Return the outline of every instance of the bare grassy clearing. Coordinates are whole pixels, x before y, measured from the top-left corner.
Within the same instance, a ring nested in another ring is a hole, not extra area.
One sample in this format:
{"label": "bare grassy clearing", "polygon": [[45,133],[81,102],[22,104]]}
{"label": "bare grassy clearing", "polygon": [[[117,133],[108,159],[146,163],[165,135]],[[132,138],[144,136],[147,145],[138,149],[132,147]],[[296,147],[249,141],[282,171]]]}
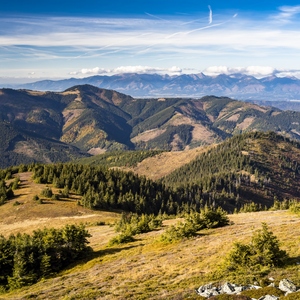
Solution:
{"label": "bare grassy clearing", "polygon": [[170,173],[176,169],[188,163],[197,157],[201,153],[205,152],[213,146],[209,146],[205,147],[199,147],[194,149],[182,151],[170,152],[164,152],[157,155],[153,157],[146,158],[141,162],[136,167],[130,170],[138,174],[146,176],[151,179],[155,180],[160,178]]}
{"label": "bare grassy clearing", "polygon": [[[71,195],[70,198],[58,200],[58,201],[43,198],[43,204],[39,204],[37,201],[33,200],[33,195],[40,195],[41,191],[45,188],[45,184],[37,184],[31,179],[32,173],[26,172],[28,173],[19,173],[18,176],[20,177],[21,183],[20,189],[14,191],[15,196],[14,199],[1,206],[0,213],[0,231],[2,235],[7,236],[10,234],[20,232],[25,232],[29,233],[36,229],[46,227],[60,227],[69,224],[83,223],[88,225],[103,222],[107,224],[113,223],[119,216],[119,214],[110,212],[93,211],[84,208],[76,204],[80,197],[76,195]],[[54,193],[58,193],[58,189],[52,188]],[[13,205],[18,201],[19,205]]]}
{"label": "bare grassy clearing", "polygon": [[282,244],[282,248],[286,250],[295,260],[295,264],[283,270],[273,270],[272,275],[277,280],[281,276],[287,276],[300,285],[300,280],[297,263],[300,258],[299,242],[300,230],[300,218],[285,211],[246,213],[229,216],[233,224],[223,228],[201,231],[197,237],[172,244],[163,244],[157,239],[167,226],[174,223],[172,219],[164,222],[165,227],[160,230],[136,236],[136,241],[128,244],[112,247],[106,246],[110,238],[115,235],[112,227],[106,226],[92,226],[87,228],[93,236],[90,240],[91,246],[95,251],[88,259],[60,274],[57,278],[44,280],[31,287],[25,288],[17,293],[5,295],[5,299],[24,299],[29,296],[38,299],[176,299],[185,299],[189,296],[195,296],[194,288],[211,280],[210,275],[222,261],[225,255],[230,251],[232,244],[236,241],[248,243],[254,231],[261,227],[261,222],[266,222]]}

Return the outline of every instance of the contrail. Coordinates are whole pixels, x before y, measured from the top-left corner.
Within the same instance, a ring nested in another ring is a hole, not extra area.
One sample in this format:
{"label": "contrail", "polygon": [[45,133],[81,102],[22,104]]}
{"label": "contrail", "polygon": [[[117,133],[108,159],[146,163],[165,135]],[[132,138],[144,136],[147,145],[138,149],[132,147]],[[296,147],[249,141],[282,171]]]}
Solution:
{"label": "contrail", "polygon": [[208,5],[209,11],[209,24],[211,24],[213,20],[212,17],[213,17],[212,14],[212,10],[210,5]]}
{"label": "contrail", "polygon": [[159,20],[165,21],[166,22],[170,22],[167,20],[154,15],[147,12],[145,12],[145,14],[153,18],[155,18]]}

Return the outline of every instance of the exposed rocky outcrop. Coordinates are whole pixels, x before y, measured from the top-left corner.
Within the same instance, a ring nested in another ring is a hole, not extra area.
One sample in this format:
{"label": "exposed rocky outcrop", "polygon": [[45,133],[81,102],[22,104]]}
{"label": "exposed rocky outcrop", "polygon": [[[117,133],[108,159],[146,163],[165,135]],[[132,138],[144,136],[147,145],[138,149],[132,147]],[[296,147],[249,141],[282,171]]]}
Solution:
{"label": "exposed rocky outcrop", "polygon": [[[257,285],[238,285],[227,282],[223,284],[218,286],[210,283],[199,287],[196,291],[200,296],[208,298],[215,296],[222,294],[239,295],[242,291],[254,289],[260,289],[261,287]],[[300,291],[293,282],[287,279],[282,279],[279,283],[278,289],[286,293],[286,295],[292,293],[298,292]],[[277,300],[281,298],[273,295],[265,295],[258,299],[252,298],[254,300]],[[274,282],[270,285],[275,287]]]}

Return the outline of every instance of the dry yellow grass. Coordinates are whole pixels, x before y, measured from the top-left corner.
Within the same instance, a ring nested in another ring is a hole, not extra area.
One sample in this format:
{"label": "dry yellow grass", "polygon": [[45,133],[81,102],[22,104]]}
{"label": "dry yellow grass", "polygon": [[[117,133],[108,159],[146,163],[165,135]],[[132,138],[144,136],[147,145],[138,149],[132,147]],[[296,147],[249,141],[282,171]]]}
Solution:
{"label": "dry yellow grass", "polygon": [[[115,235],[113,228],[106,226],[92,226],[88,228],[93,237],[89,240],[95,252],[90,258],[63,272],[57,277],[43,281],[17,292],[5,295],[5,299],[24,299],[29,296],[39,299],[185,299],[190,296],[195,296],[194,289],[210,280],[209,276],[230,250],[234,241],[239,241],[248,243],[254,231],[261,227],[261,222],[266,222],[282,244],[282,248],[286,250],[291,256],[296,258],[300,256],[299,244],[300,226],[300,218],[285,211],[248,213],[229,216],[234,224],[223,228],[202,231],[196,238],[186,240],[173,244],[163,244],[157,240],[160,235],[170,223],[174,223],[174,220],[165,222],[165,227],[161,230],[137,236],[134,242],[124,245],[112,247],[106,247],[108,240]],[[281,276],[291,275],[290,270],[280,270],[272,273],[276,280]],[[298,271],[296,266],[290,266],[297,269],[293,274],[293,280],[299,285]]]}
{"label": "dry yellow grass", "polygon": [[189,150],[170,152],[164,152],[153,157],[150,157],[144,160],[140,163],[135,168],[129,169],[137,174],[142,175],[146,176],[151,179],[155,180],[160,178],[170,173],[176,169],[188,163],[194,159],[200,154],[207,151],[216,145],[209,145],[211,146],[200,147]]}
{"label": "dry yellow grass", "polygon": [[[296,284],[300,285],[300,275],[298,264],[300,260],[300,218],[287,211],[272,211],[229,215],[232,225],[226,227],[201,231],[197,237],[172,244],[163,244],[158,240],[167,227],[179,220],[166,220],[162,229],[149,233],[136,236],[136,240],[128,244],[110,247],[107,246],[110,239],[116,235],[113,227],[107,225],[101,226],[95,226],[96,222],[112,223],[120,216],[114,213],[91,211],[76,205],[76,197],[62,201],[49,201],[45,204],[37,204],[32,198],[33,194],[38,194],[45,186],[33,182],[30,173],[22,173],[20,176],[23,188],[15,191],[17,198],[0,207],[0,232],[7,237],[10,233],[23,232],[29,233],[38,228],[49,227],[60,227],[69,224],[82,222],[87,224],[87,230],[91,233],[90,244],[94,251],[89,257],[72,266],[55,277],[43,280],[34,285],[4,295],[0,295],[0,299],[60,299],[64,300],[71,299],[183,299],[196,296],[194,289],[205,283],[212,280],[211,275],[232,247],[233,243],[237,241],[248,243],[254,231],[261,227],[261,222],[266,222],[282,244],[282,248],[294,259],[294,263],[285,269],[277,269],[268,274],[278,280],[284,277],[290,277]],[[23,204],[17,206],[12,205],[16,200]]]}
{"label": "dry yellow grass", "polygon": [[[32,198],[35,195],[39,195],[46,185],[34,183],[31,177],[32,173],[19,173],[21,184],[21,188],[14,191],[15,196],[14,199],[1,206],[0,213],[0,231],[2,235],[7,236],[12,233],[23,232],[27,232],[29,233],[36,229],[46,227],[59,227],[66,224],[83,223],[90,224],[98,222],[113,223],[119,216],[119,214],[115,213],[88,210],[76,204],[79,197],[72,194],[70,198],[57,201],[46,199],[44,199],[44,204],[40,204]],[[20,205],[14,206],[15,201],[19,201]],[[54,193],[58,193],[58,189],[52,188]]]}

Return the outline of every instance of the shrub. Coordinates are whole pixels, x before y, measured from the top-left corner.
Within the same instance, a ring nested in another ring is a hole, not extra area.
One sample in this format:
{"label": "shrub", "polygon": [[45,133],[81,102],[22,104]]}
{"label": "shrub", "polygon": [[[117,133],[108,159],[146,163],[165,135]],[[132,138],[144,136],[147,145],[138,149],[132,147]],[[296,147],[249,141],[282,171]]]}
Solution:
{"label": "shrub", "polygon": [[279,242],[277,238],[269,229],[266,223],[262,223],[262,229],[257,230],[253,235],[250,244],[243,244],[238,242],[234,244],[232,249],[225,259],[223,267],[224,271],[234,272],[235,274],[242,273],[253,273],[258,272],[258,274],[262,274],[267,271],[272,267],[281,266],[283,265],[287,258],[287,253],[279,248]]}
{"label": "shrub", "polygon": [[268,295],[273,295],[279,297],[283,296],[285,294],[281,290],[275,287],[272,287],[268,286],[270,287],[265,287],[257,289],[253,289],[244,291],[241,292],[241,295],[244,295],[249,297],[252,298],[258,299],[263,296]]}
{"label": "shrub", "polygon": [[41,195],[47,198],[51,198],[53,194],[52,190],[48,187],[47,187],[41,191]]}
{"label": "shrub", "polygon": [[124,232],[122,233],[117,236],[113,238],[109,241],[109,246],[121,244],[128,243],[134,241],[133,235],[131,233],[127,232]]}
{"label": "shrub", "polygon": [[194,224],[189,221],[184,223],[183,222],[179,222],[175,225],[176,226],[172,225],[161,235],[160,240],[163,242],[171,243],[180,240],[184,238],[190,238],[196,235],[197,229],[197,228]]}
{"label": "shrub", "polygon": [[160,240],[164,242],[172,242],[177,241],[184,238],[189,238],[195,236],[199,230],[207,228],[214,228],[224,226],[229,224],[229,220],[226,212],[221,208],[216,209],[211,207],[206,206],[200,210],[200,213],[192,212],[186,216],[185,222],[180,222],[175,225],[170,226],[161,236]]}
{"label": "shrub", "polygon": [[59,200],[60,198],[58,194],[53,194],[51,198],[53,200]]}
{"label": "shrub", "polygon": [[38,195],[34,195],[33,198],[34,202],[35,201],[39,200],[39,196]]}
{"label": "shrub", "polygon": [[300,202],[296,201],[294,201],[290,204],[289,209],[290,211],[297,214],[300,214]]}

